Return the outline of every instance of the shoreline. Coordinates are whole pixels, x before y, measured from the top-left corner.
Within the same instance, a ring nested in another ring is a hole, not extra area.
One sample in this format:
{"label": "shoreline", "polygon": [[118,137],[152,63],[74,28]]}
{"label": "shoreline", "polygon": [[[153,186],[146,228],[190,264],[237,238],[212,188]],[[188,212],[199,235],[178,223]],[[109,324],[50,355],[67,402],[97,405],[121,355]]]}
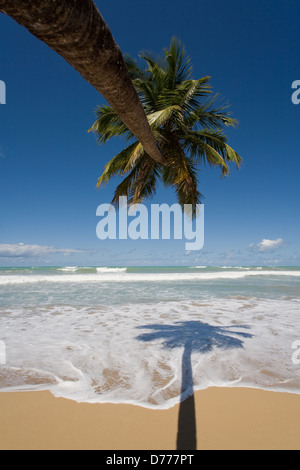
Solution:
{"label": "shoreline", "polygon": [[134,405],[76,403],[75,401],[54,397],[49,391],[35,392],[0,392],[0,450],[168,450],[184,449],[194,450],[196,446],[200,450],[300,450],[300,395],[284,392],[273,392],[250,388],[210,388],[196,392],[193,397],[167,410],[155,410]]}

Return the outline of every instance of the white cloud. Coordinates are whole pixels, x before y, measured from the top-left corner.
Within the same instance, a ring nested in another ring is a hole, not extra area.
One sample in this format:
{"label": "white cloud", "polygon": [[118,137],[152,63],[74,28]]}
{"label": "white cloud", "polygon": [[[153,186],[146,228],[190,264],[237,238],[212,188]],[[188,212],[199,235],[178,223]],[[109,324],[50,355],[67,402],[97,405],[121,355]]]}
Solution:
{"label": "white cloud", "polygon": [[81,253],[85,250],[65,249],[58,249],[54,247],[43,246],[37,245],[28,245],[21,243],[19,244],[0,244],[0,258],[25,258],[44,257],[50,255],[56,255],[58,254],[66,256],[77,253]]}
{"label": "white cloud", "polygon": [[264,239],[259,243],[257,245],[253,244],[250,245],[249,248],[255,248],[260,252],[271,252],[276,250],[280,248],[284,245],[284,240],[280,238],[279,239],[273,240],[268,239]]}

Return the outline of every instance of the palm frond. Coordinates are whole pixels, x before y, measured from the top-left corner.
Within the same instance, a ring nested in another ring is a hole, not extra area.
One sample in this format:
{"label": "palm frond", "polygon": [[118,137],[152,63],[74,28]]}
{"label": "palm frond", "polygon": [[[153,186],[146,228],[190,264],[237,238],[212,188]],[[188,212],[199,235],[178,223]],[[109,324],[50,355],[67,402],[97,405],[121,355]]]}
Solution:
{"label": "palm frond", "polygon": [[97,120],[90,129],[89,132],[94,132],[98,137],[98,143],[103,144],[107,141],[113,137],[122,136],[124,137],[126,141],[127,141],[135,137],[133,134],[122,121],[113,109],[109,106],[101,106],[96,110]]}
{"label": "palm frond", "polygon": [[142,158],[138,161],[127,177],[117,186],[112,203],[118,205],[120,196],[127,196],[129,206],[138,204],[146,198],[151,197],[155,194],[159,172],[157,167],[157,163],[146,154],[144,153]]}
{"label": "palm frond", "polygon": [[229,168],[226,162],[227,158],[226,147],[226,136],[220,131],[212,131],[208,129],[200,131],[192,131],[188,134],[183,136],[184,144],[186,150],[189,150],[192,160],[196,162],[203,162],[207,161],[211,166],[219,166],[222,170],[222,176],[225,176],[229,174]]}
{"label": "palm frond", "polygon": [[182,83],[178,85],[172,90],[168,89],[164,90],[159,99],[158,104],[159,108],[163,108],[172,105],[170,104],[180,106],[182,110],[182,114],[184,117],[188,116],[199,108],[200,103],[199,100],[204,97],[211,93],[211,88],[209,84],[209,77],[204,77],[198,80],[189,80]]}
{"label": "palm frond", "polygon": [[106,165],[103,173],[98,180],[97,187],[99,188],[101,185],[106,184],[114,177],[118,175],[123,175],[132,170],[139,158],[143,156],[144,151],[142,146],[139,142],[135,142],[135,143],[126,148],[110,160]]}
{"label": "palm frond", "polygon": [[[242,159],[237,152],[228,145],[228,139],[224,132],[225,127],[230,126],[236,127],[237,121],[232,117],[229,104],[218,94],[212,95],[210,77],[206,76],[196,80],[192,79],[192,70],[191,61],[180,41],[173,38],[163,57],[157,57],[148,52],[141,53],[137,61],[128,56],[125,59],[129,73],[145,110],[147,117],[161,154],[165,156],[167,163],[163,165],[156,162],[147,155],[139,142],[134,142],[109,161],[98,181],[98,187],[106,183],[116,176],[125,177],[116,188],[113,201],[117,205],[121,196],[127,196],[130,204],[136,204],[155,194],[158,181],[162,181],[164,185],[175,189],[178,202],[182,205],[192,205],[191,216],[196,215],[196,206],[201,203],[203,197],[199,190],[199,182],[198,177],[201,166],[205,164],[221,168],[222,176],[229,175],[229,164],[233,163],[239,168],[242,163]],[[101,144],[114,137],[120,136],[128,140],[134,139],[133,135],[109,106],[102,106],[97,109],[97,120],[90,130],[96,133]]]}
{"label": "palm frond", "polygon": [[233,149],[227,144],[225,144],[226,150],[226,160],[230,162],[234,162],[236,164],[237,168],[240,168],[243,162],[243,158]]}
{"label": "palm frond", "polygon": [[167,146],[168,156],[168,164],[161,169],[162,179],[165,186],[171,186],[175,188],[179,204],[184,208],[184,205],[191,205],[191,217],[196,215],[197,204],[201,203],[203,196],[198,189],[198,171],[196,166],[191,159],[188,158],[179,142],[176,140]]}
{"label": "palm frond", "polygon": [[226,102],[219,94],[215,94],[212,98],[205,103],[200,104],[197,108],[186,117],[185,123],[188,127],[192,128],[196,125],[199,127],[204,127],[212,129],[216,129],[221,128],[224,126],[230,126],[235,127],[238,125],[238,121],[232,118],[229,109],[230,109],[230,105],[228,101]]}
{"label": "palm frond", "polygon": [[145,65],[141,65],[136,61],[127,56],[125,60],[132,80],[144,106],[146,113],[151,112],[155,109],[157,98],[164,86],[165,82],[165,72],[158,62],[159,59],[156,60],[146,53],[140,55],[140,59],[143,59],[146,63]]}
{"label": "palm frond", "polygon": [[155,127],[155,128],[166,125],[168,121],[172,121],[173,123],[178,122],[178,123],[182,122],[183,118],[182,110],[180,106],[174,105],[173,105],[163,109],[162,109],[153,113],[148,115],[148,120],[151,126]]}
{"label": "palm frond", "polygon": [[132,201],[134,193],[134,189],[133,189],[137,179],[140,172],[140,164],[137,164],[132,170],[129,174],[117,187],[115,191],[112,203],[113,204],[117,206],[119,205],[119,198],[125,195],[128,199],[128,201]]}
{"label": "palm frond", "polygon": [[176,38],[172,38],[170,48],[165,50],[165,54],[168,63],[167,78],[168,89],[174,89],[176,85],[190,79],[192,74],[191,58],[187,55],[185,49],[180,42]]}
{"label": "palm frond", "polygon": [[134,192],[133,199],[129,200],[129,204],[137,204],[150,197],[153,197],[156,192],[156,188],[158,172],[156,162],[151,159],[150,157],[146,156],[143,163],[139,176],[133,188]]}
{"label": "palm frond", "polygon": [[144,64],[140,62],[139,62],[128,55],[125,55],[124,59],[129,73],[131,78],[133,81],[138,80],[144,81],[145,80],[149,80],[150,76],[148,71],[146,67],[142,65]]}
{"label": "palm frond", "polygon": [[[207,150],[209,158],[206,159],[210,164],[223,166],[223,162],[234,162],[239,169],[243,161],[240,155],[231,148],[227,143],[227,138],[221,129],[203,129],[199,131],[191,131],[187,134],[181,136],[184,142],[184,147],[186,151],[189,151],[193,160],[198,162],[203,161]],[[228,174],[229,169],[227,163],[224,167],[224,175]],[[217,158],[216,151],[219,156]],[[223,158],[219,161],[219,157]],[[212,152],[212,148],[215,152]]]}

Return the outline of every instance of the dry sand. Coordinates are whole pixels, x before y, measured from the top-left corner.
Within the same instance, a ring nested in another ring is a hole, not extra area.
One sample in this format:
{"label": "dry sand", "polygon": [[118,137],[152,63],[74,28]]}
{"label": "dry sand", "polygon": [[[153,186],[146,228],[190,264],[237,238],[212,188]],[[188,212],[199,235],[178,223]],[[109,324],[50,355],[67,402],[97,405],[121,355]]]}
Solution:
{"label": "dry sand", "polygon": [[179,406],[166,410],[151,410],[129,405],[107,405],[81,404],[52,396],[50,392],[0,393],[0,450],[92,450],[96,449],[113,450],[177,450],[178,426],[180,427],[180,445],[189,447],[195,438],[195,430],[193,424],[193,407],[195,402],[198,450],[221,449],[249,449],[300,450],[300,396],[286,393],[274,393],[251,389],[212,388],[195,394],[195,400],[188,400],[181,409],[184,419],[179,421]]}

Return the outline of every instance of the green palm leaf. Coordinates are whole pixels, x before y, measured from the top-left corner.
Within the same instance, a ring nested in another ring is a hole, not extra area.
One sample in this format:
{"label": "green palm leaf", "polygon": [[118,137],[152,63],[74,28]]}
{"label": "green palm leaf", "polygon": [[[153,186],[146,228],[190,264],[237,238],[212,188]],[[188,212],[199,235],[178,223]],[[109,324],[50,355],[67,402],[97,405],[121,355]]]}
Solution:
{"label": "green palm leaf", "polygon": [[185,123],[189,128],[193,128],[195,126],[199,128],[221,129],[225,126],[237,127],[238,121],[230,117],[230,106],[228,102],[225,102],[223,98],[219,94],[215,94],[211,99],[204,103],[200,103],[198,107],[191,113],[187,115]]}
{"label": "green palm leaf", "polygon": [[108,183],[112,177],[119,175],[123,175],[128,172],[132,170],[139,158],[141,158],[144,152],[142,145],[138,142],[134,143],[122,151],[118,154],[111,160],[106,165],[103,173],[99,179],[97,185],[98,189],[102,184]]}
{"label": "green palm leaf", "polygon": [[173,106],[168,106],[167,108],[157,111],[148,115],[148,120],[151,126],[155,128],[157,128],[163,126],[169,122],[170,121],[175,122],[179,122],[183,120],[183,116],[181,107],[177,105],[171,105]]}
{"label": "green palm leaf", "polygon": [[[154,135],[161,153],[166,158],[166,164],[157,163],[148,156],[139,142],[134,142],[109,161],[106,165],[98,183],[98,187],[106,183],[116,176],[123,177],[114,194],[113,203],[118,204],[119,196],[127,196],[130,204],[136,204],[154,195],[159,181],[175,190],[178,201],[182,206],[188,204],[192,205],[191,216],[196,214],[196,206],[204,199],[199,189],[199,172],[202,165],[220,166],[223,176],[228,175],[230,162],[240,168],[243,160],[236,151],[229,146],[224,130],[228,126],[236,127],[237,121],[231,116],[229,103],[223,100],[219,94],[212,95],[210,77],[204,77],[197,80],[192,79],[192,71],[191,60],[180,42],[173,38],[163,57],[157,57],[147,52],[141,53],[138,61],[128,56],[125,58],[129,73],[142,102]],[[97,119],[91,129],[97,136],[100,143],[104,143],[113,137],[122,137],[127,141],[133,139],[133,135],[108,105],[97,108]]]}
{"label": "green palm leaf", "polygon": [[133,133],[128,129],[115,112],[111,107],[107,106],[98,107],[96,112],[97,116],[97,120],[90,129],[89,132],[94,132],[98,137],[98,143],[103,144],[108,140],[116,136],[123,136],[127,140],[134,138]]}

